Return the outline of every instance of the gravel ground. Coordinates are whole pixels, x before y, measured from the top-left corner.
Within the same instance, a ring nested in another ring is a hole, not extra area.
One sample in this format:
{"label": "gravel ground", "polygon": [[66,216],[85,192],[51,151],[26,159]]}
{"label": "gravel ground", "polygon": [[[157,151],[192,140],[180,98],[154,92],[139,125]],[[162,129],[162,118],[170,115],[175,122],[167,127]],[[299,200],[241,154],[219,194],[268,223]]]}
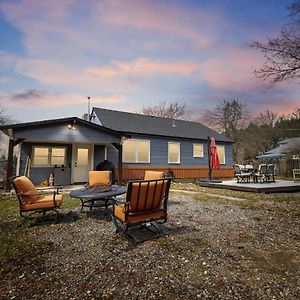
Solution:
{"label": "gravel ground", "polygon": [[0,299],[227,299],[300,299],[300,224],[299,211],[278,211],[274,209],[250,208],[246,206],[205,200],[195,200],[194,196],[176,192],[170,195],[168,222],[163,225],[165,236],[157,239],[143,231],[142,236],[146,241],[137,244],[115,233],[113,223],[108,220],[101,209],[94,209],[87,213],[79,213],[79,204],[77,209],[62,209],[59,224],[41,224],[12,230],[8,233],[17,237],[22,236],[32,247],[29,253],[20,255],[15,259],[13,268],[1,273],[0,290]]}

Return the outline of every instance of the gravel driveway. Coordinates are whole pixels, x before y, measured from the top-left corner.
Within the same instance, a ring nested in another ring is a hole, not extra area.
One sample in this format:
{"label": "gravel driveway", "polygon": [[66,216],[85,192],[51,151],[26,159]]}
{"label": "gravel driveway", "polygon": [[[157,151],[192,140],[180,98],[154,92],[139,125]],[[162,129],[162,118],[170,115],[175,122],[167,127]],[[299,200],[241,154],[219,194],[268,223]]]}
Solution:
{"label": "gravel driveway", "polygon": [[163,225],[166,235],[161,238],[148,240],[142,243],[135,244],[116,233],[112,222],[107,220],[101,209],[95,209],[87,213],[79,213],[79,207],[72,210],[63,209],[60,222],[56,224],[26,227],[13,231],[15,235],[22,234],[33,245],[32,252],[18,258],[14,269],[1,276],[0,291],[0,299],[225,299],[300,299],[300,220],[298,211],[285,212],[267,209],[256,209],[245,206],[212,201],[195,200],[193,195],[172,192],[170,196],[169,209],[169,221]]}

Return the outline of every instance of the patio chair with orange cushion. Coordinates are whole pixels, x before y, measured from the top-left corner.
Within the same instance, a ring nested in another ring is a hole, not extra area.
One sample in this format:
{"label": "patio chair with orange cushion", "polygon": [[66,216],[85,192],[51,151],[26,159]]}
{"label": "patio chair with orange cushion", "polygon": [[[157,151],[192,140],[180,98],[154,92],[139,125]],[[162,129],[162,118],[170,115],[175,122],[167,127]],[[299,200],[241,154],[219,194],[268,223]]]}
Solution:
{"label": "patio chair with orange cushion", "polygon": [[171,180],[171,178],[162,178],[164,179],[146,180],[141,180],[129,181],[127,187],[126,199],[125,202],[117,202],[113,205],[112,218],[118,232],[125,234],[129,227],[132,227],[140,225],[152,225],[157,232],[161,235],[163,233],[158,223],[165,223],[167,220],[167,210],[168,198]]}
{"label": "patio chair with orange cushion", "polygon": [[34,185],[30,179],[25,176],[16,177],[13,181],[13,186],[19,201],[20,209],[20,214],[24,219],[19,225],[19,226],[28,221],[33,214],[38,213],[43,213],[44,216],[47,211],[54,211],[58,216],[59,214],[57,210],[61,205],[63,200],[63,195],[58,193],[58,188],[57,191],[46,192],[40,193]]}
{"label": "patio chair with orange cushion", "polygon": [[[83,191],[74,194],[74,192],[70,194],[73,197],[79,198],[81,201],[81,210],[82,212],[85,206],[91,209],[96,206],[105,206],[108,210],[108,206],[112,204],[110,199],[103,199],[99,196],[98,200],[95,195],[102,193],[109,192],[113,190],[112,181],[112,171],[89,171],[88,176],[88,181]],[[80,194],[82,194],[82,197],[79,197]]]}
{"label": "patio chair with orange cushion", "polygon": [[98,184],[111,185],[112,181],[111,171],[89,171],[89,178],[88,185],[90,186],[94,186],[92,185]]}
{"label": "patio chair with orange cushion", "polygon": [[151,171],[147,170],[145,171],[144,180],[148,180],[161,179],[165,177],[165,176],[164,172],[158,171]]}

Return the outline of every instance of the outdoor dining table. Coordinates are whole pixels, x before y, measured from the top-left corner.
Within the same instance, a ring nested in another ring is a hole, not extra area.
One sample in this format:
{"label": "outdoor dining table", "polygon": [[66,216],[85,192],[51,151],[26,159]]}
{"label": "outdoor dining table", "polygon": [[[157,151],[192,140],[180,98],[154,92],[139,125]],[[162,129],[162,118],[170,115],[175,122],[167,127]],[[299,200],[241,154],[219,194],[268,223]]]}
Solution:
{"label": "outdoor dining table", "polygon": [[71,191],[70,193],[70,197],[76,198],[80,199],[82,204],[81,211],[82,211],[84,207],[87,207],[91,209],[94,207],[104,207],[106,208],[106,212],[108,211],[108,207],[113,204],[113,200],[114,201],[116,196],[120,195],[125,194],[126,190],[125,186],[112,185],[110,191],[102,192],[90,192],[88,189],[84,188],[79,189]]}

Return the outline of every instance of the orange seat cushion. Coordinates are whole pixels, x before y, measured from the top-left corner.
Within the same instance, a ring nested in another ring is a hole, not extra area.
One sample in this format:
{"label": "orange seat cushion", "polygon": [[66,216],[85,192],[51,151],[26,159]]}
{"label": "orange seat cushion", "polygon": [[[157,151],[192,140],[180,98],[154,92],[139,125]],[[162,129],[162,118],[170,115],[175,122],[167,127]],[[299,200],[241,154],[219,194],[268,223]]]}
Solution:
{"label": "orange seat cushion", "polygon": [[145,171],[145,173],[144,180],[148,180],[163,179],[164,177],[164,172],[156,171]]}
{"label": "orange seat cushion", "polygon": [[38,200],[38,192],[36,188],[33,184],[31,180],[25,176],[22,176],[15,178],[13,182],[16,190],[16,193],[19,194],[22,201],[23,202],[29,203],[33,203]]}
{"label": "orange seat cushion", "polygon": [[[130,213],[129,212],[128,219],[128,223],[131,224],[144,221],[163,218],[166,215],[164,211],[163,210],[159,210],[159,211],[147,213],[140,215],[134,215]],[[116,205],[114,209],[114,215],[124,223],[125,223],[125,212],[124,205]]]}
{"label": "orange seat cushion", "polygon": [[89,171],[89,183],[88,181],[89,186],[92,186],[96,184],[100,184],[111,185],[111,171]]}
{"label": "orange seat cushion", "polygon": [[48,195],[41,197],[36,201],[33,203],[24,202],[22,205],[22,211],[29,211],[41,209],[51,209],[57,207],[59,207],[62,203],[62,199],[63,195],[61,194],[59,194],[55,195],[55,205],[53,199],[53,193],[52,195]]}

